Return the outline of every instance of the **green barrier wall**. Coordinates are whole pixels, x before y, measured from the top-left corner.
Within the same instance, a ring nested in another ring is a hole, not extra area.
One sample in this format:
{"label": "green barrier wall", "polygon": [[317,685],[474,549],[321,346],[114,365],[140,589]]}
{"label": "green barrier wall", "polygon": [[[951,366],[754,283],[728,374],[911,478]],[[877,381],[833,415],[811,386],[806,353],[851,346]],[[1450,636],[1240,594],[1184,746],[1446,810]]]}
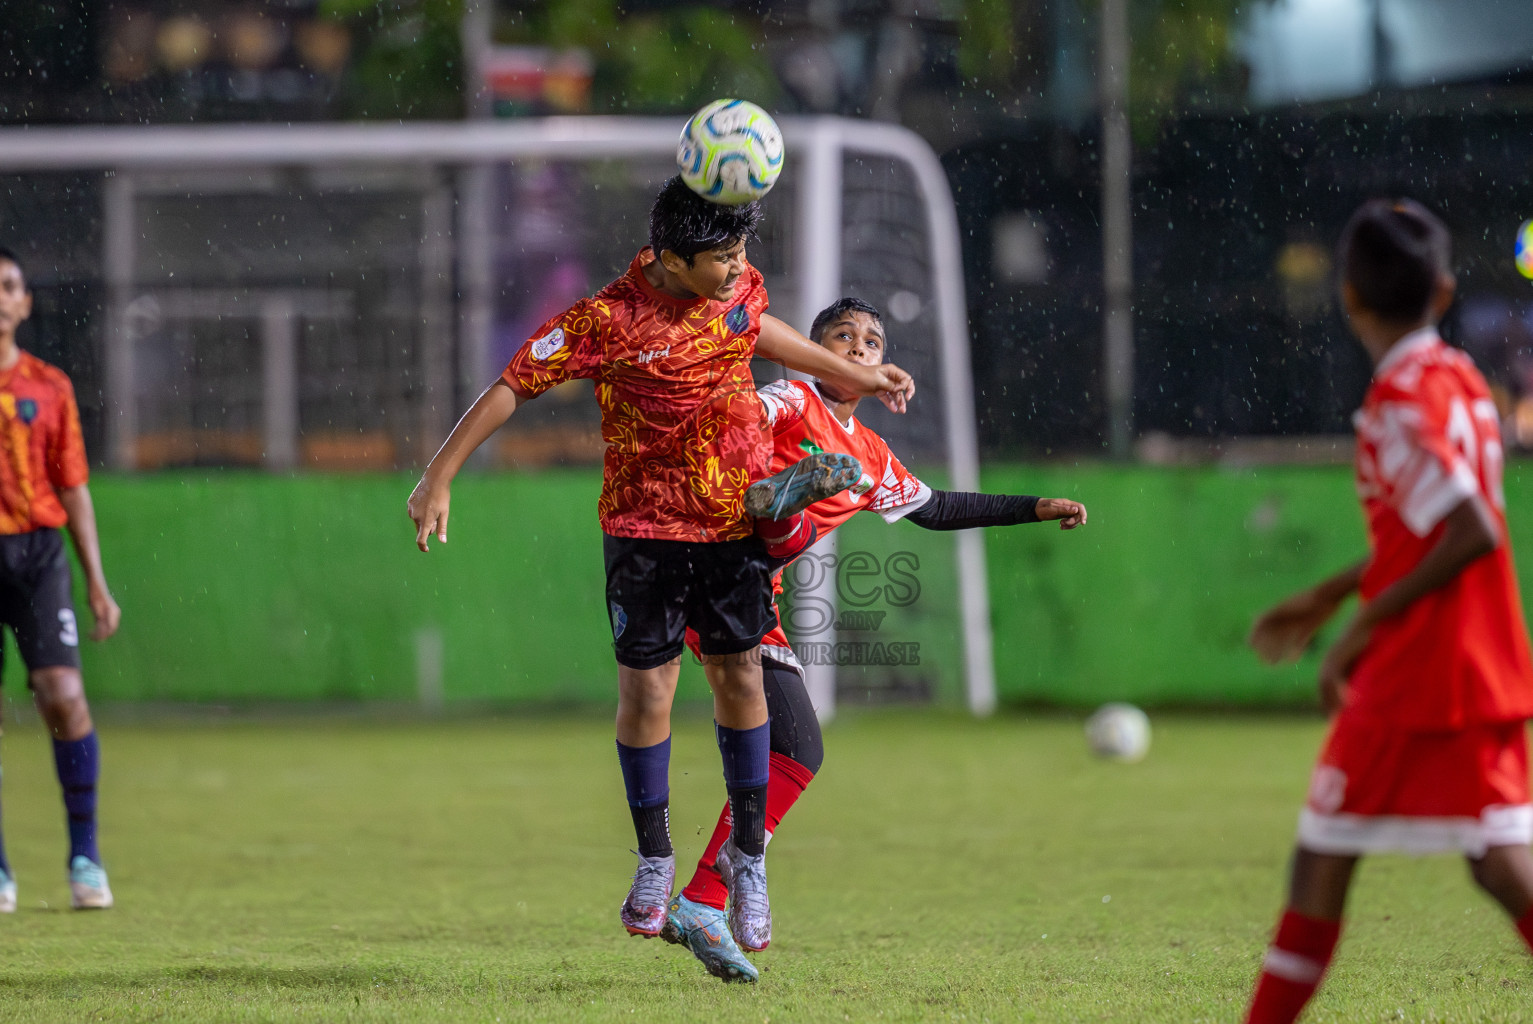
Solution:
{"label": "green barrier wall", "polygon": [[[124,609],[123,631],[106,645],[86,645],[87,683],[94,696],[110,700],[243,701],[417,699],[417,632],[440,635],[446,700],[611,702],[614,688],[594,506],[600,478],[591,470],[462,478],[455,488],[449,544],[418,553],[403,506],[413,480],[400,476],[271,478],[252,474],[98,477],[93,483],[109,577]],[[1091,509],[1088,527],[1068,534],[1046,524],[991,531],[987,537],[998,681],[1003,701],[1086,705],[1119,698],[1148,704],[1299,705],[1310,702],[1317,656],[1285,669],[1262,668],[1241,644],[1251,618],[1258,609],[1363,553],[1363,532],[1347,469],[1176,470],[1052,465],[991,467],[986,489],[1078,497]],[[863,515],[843,530],[842,550],[911,551],[920,558],[921,600],[891,612],[876,638],[920,641],[923,670],[946,700],[961,694],[949,537]],[[1514,542],[1525,555],[1532,545],[1533,474],[1516,462],[1507,469]],[[700,671],[684,668],[683,696],[704,696]],[[5,671],[14,686],[21,674],[13,656]]]}

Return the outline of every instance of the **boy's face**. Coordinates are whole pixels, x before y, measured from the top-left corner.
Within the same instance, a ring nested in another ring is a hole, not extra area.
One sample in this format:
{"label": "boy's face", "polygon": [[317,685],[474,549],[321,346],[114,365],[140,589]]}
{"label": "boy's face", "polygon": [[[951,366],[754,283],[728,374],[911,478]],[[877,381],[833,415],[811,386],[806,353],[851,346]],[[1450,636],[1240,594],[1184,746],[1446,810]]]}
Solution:
{"label": "boy's face", "polygon": [[869,314],[856,311],[847,311],[823,328],[817,340],[823,347],[849,361],[863,365],[875,366],[883,363],[886,343],[881,322]]}
{"label": "boy's face", "polygon": [[20,267],[10,260],[0,259],[0,336],[12,335],[20,324],[30,316],[32,309],[32,295],[28,289]]}
{"label": "boy's face", "polygon": [[[884,361],[886,342],[881,322],[870,314],[848,310],[823,328],[815,340],[832,353],[859,365],[878,366]],[[819,386],[822,393],[833,401],[853,401],[856,396],[842,393],[830,385],[821,382]]]}
{"label": "boy's face", "polygon": [[699,296],[718,301],[729,301],[733,296],[737,281],[746,269],[745,244],[743,239],[731,244],[697,253],[689,267],[684,259],[667,250],[661,256],[666,268],[682,287]]}

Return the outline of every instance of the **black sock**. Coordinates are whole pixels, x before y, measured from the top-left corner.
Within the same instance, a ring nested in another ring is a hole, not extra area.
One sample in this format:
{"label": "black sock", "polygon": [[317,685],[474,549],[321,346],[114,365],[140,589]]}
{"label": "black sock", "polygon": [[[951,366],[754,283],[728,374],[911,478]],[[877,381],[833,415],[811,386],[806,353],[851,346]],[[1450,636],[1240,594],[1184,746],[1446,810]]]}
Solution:
{"label": "black sock", "polygon": [[733,788],[729,790],[729,800],[733,822],[732,827],[732,838],[736,847],[747,856],[761,856],[764,852],[766,841],[765,833],[767,785]]}
{"label": "black sock", "polygon": [[640,854],[646,857],[661,857],[674,855],[668,824],[668,801],[649,807],[630,806]]}

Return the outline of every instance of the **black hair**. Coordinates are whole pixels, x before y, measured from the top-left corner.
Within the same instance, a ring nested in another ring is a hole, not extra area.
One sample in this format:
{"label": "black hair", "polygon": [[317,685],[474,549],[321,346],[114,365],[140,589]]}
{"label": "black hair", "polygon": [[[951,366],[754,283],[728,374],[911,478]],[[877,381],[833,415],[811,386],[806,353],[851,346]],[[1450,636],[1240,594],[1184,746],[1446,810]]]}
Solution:
{"label": "black hair", "polygon": [[820,339],[820,334],[833,322],[848,312],[861,313],[870,316],[882,326],[883,319],[879,310],[868,302],[852,296],[846,296],[836,301],[819,312],[815,317],[810,328],[809,337],[817,343]]}
{"label": "black hair", "polygon": [[0,246],[0,261],[8,261],[15,265],[23,274],[23,280],[25,277],[25,269],[19,257],[9,247]]}
{"label": "black hair", "polygon": [[1338,263],[1343,281],[1351,285],[1360,304],[1381,318],[1395,323],[1417,320],[1429,309],[1438,278],[1450,273],[1451,237],[1445,224],[1422,204],[1408,199],[1372,199],[1361,205],[1348,221],[1338,245]]}
{"label": "black hair", "polygon": [[760,204],[754,201],[738,205],[718,204],[705,199],[688,187],[678,175],[667,180],[655,198],[650,211],[650,243],[656,258],[666,249],[685,260],[690,268],[697,253],[757,239],[756,227],[762,215]]}

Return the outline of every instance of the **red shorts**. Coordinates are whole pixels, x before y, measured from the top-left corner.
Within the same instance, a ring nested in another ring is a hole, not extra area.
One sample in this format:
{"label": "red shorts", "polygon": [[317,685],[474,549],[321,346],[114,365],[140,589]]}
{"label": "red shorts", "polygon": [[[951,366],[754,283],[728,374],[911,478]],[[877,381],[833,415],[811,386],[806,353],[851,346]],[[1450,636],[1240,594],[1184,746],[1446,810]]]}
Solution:
{"label": "red shorts", "polygon": [[1528,845],[1533,839],[1533,806],[1530,802],[1527,730],[1524,721],[1494,723],[1441,732],[1408,732],[1345,712],[1335,719],[1317,764],[1299,824],[1299,845],[1314,852],[1347,855],[1391,851],[1422,854],[1452,851],[1480,858],[1489,846]]}

